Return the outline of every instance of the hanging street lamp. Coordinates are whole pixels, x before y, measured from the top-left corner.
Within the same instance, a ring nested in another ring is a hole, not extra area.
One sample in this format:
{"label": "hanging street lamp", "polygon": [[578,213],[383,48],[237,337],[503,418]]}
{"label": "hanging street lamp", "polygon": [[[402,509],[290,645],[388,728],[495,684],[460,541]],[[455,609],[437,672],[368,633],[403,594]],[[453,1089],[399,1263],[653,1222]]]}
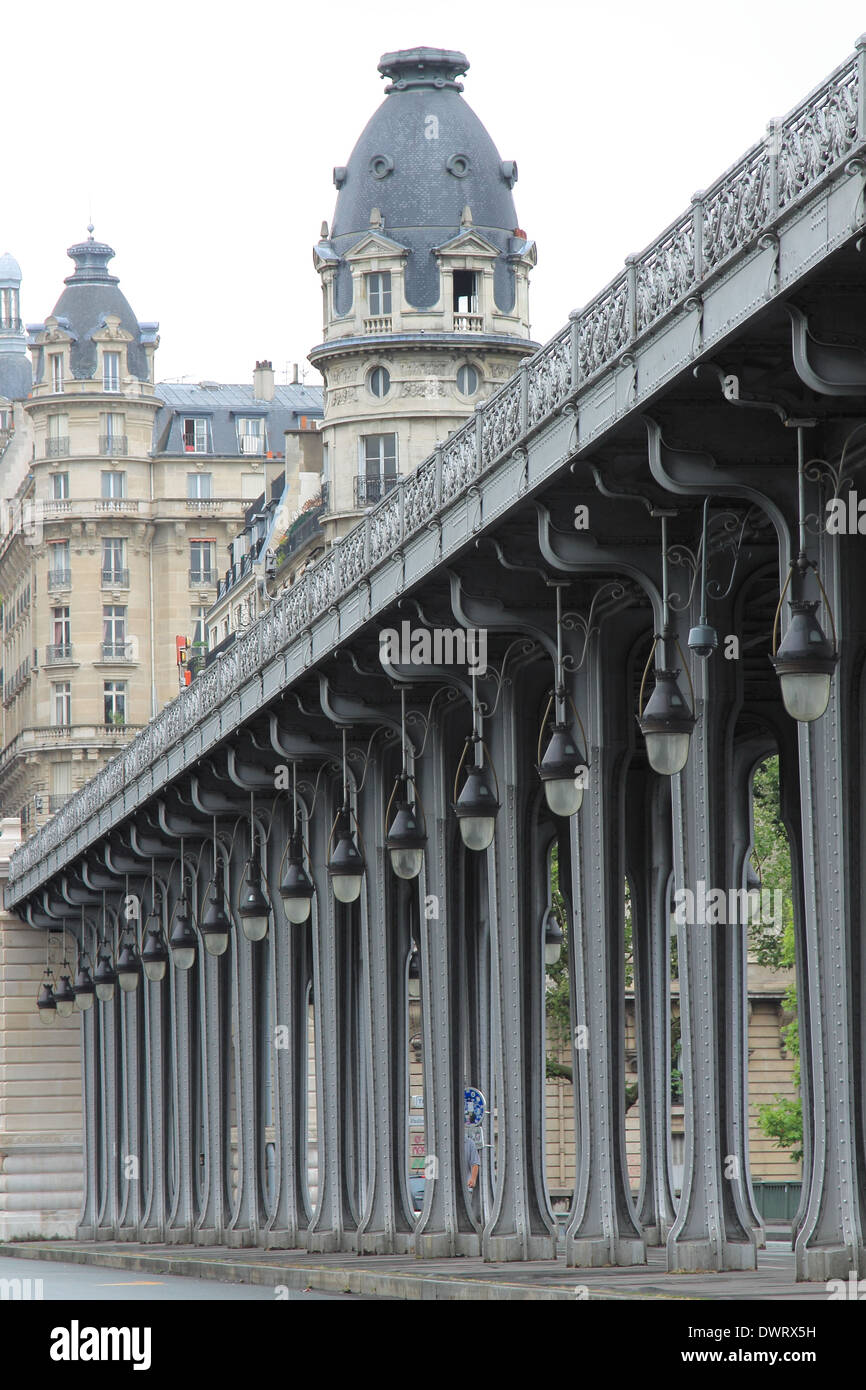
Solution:
{"label": "hanging street lamp", "polygon": [[[452,808],[458,820],[461,837],[466,847],[476,852],[484,851],[493,843],[496,816],[500,808],[498,781],[492,760],[480,734],[480,711],[476,691],[476,675],[472,673],[472,732],[467,737],[455,777]],[[457,794],[458,779],[471,747],[474,761],[467,767],[466,780],[461,791]],[[483,759],[487,752],[487,764]]]}
{"label": "hanging street lamp", "polygon": [[[685,658],[682,657],[692,695],[692,710],[688,705],[678,682],[679,670],[665,664],[668,651],[673,647],[680,651],[671,627],[668,579],[667,516],[661,518],[662,536],[663,610],[663,630],[660,636],[655,636],[640,687],[638,722],[645,739],[647,757],[650,767],[661,775],[672,776],[681,771],[688,758],[691,735],[696,723],[694,712],[694,694]],[[646,680],[657,648],[661,653],[661,663],[654,671],[655,689],[644,707],[643,696]]]}
{"label": "hanging street lamp", "polygon": [[[386,833],[385,845],[389,853],[392,869],[397,876],[405,880],[412,880],[420,874],[423,865],[424,851],[427,839],[422,806],[420,822],[417,809],[420,803],[413,777],[409,770],[406,726],[405,689],[401,689],[401,720],[402,762],[401,771],[396,780],[385,814]],[[388,828],[388,815],[396,796],[396,809],[393,821]],[[415,790],[415,801],[409,796],[409,787],[410,782]]]}
{"label": "hanging street lamp", "polygon": [[43,980],[37,996],[37,1007],[39,1014],[40,1023],[46,1026],[54,1026],[57,1018],[57,1008],[54,990],[52,985],[53,973],[50,968],[46,967]]}
{"label": "hanging street lamp", "polygon": [[[787,713],[798,722],[813,722],[824,714],[829,704],[832,676],[839,658],[836,629],[832,608],[816,566],[806,555],[805,475],[804,428],[813,425],[814,421],[797,421],[798,443],[798,509],[799,553],[791,563],[774,619],[770,660],[779,678],[783,704]],[[806,600],[802,594],[809,569],[814,572],[816,582],[827,611],[832,631],[832,643],[826,636],[816,616],[819,600]],[[787,630],[781,644],[777,646],[779,622],[784,600],[790,586],[793,596],[789,602],[791,615]]]}
{"label": "hanging street lamp", "polygon": [[[556,625],[557,645],[554,692],[548,701],[539,732],[537,755],[537,771],[542,782],[547,806],[554,815],[568,818],[578,811],[582,803],[588,770],[587,754],[579,751],[567,718],[562,637],[561,585],[556,585]],[[554,721],[545,754],[541,757],[541,745],[551,706],[554,706]],[[572,705],[586,747],[586,734],[576,708]]]}
{"label": "hanging street lamp", "polygon": [[342,729],[343,750],[343,804],[336,816],[329,840],[327,870],[335,898],[339,901],[348,904],[357,900],[360,896],[365,866],[364,856],[358,845],[352,829],[353,819],[357,828],[357,820],[352,811],[349,796],[346,745],[346,728]]}

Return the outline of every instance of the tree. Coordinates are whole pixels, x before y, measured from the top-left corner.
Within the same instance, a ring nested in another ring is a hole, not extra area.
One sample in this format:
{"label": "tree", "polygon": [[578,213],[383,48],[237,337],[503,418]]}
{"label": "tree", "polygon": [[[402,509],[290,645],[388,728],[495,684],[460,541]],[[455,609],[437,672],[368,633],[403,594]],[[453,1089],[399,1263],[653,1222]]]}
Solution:
{"label": "tree", "polygon": [[[791,1162],[799,1163],[803,1156],[803,1128],[802,1099],[799,1094],[795,1097],[784,1097],[777,1094],[772,1104],[766,1104],[760,1107],[758,1123],[761,1130],[767,1137],[775,1139],[777,1147],[790,1149]],[[793,1085],[799,1090],[801,1078],[799,1030],[798,1026],[796,985],[792,983],[784,996],[783,1008],[791,1016],[791,1021],[781,1027],[781,1034],[786,1048],[795,1060],[792,1078]],[[794,963],[794,943],[793,924],[785,929],[781,960],[782,967],[791,968]]]}

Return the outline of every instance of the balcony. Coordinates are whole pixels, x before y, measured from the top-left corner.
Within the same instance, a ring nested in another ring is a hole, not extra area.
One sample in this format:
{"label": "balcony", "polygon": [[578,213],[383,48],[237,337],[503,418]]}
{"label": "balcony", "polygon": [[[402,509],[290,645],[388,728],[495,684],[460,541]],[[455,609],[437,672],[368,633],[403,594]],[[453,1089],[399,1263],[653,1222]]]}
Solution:
{"label": "balcony", "polygon": [[452,331],[459,333],[478,333],[483,332],[483,315],[475,313],[453,312]]}
{"label": "balcony", "polygon": [[46,500],[42,504],[44,518],[49,518],[55,516],[69,514],[71,510],[71,503],[69,499],[55,499]]}
{"label": "balcony", "polygon": [[102,662],[128,663],[133,660],[133,642],[103,642],[101,646]]}
{"label": "balcony", "polygon": [[100,498],[95,504],[95,510],[99,512],[124,513],[133,513],[139,510],[139,500],[122,497]]}
{"label": "balcony", "polygon": [[50,458],[67,457],[69,454],[69,436],[59,436],[46,439],[45,444],[45,458]]}
{"label": "balcony", "polygon": [[103,588],[129,589],[129,573],[128,569],[110,569],[102,568],[101,584]]}
{"label": "balcony", "polygon": [[257,435],[239,435],[239,447],[242,454],[262,455],[264,452],[264,437]]}
{"label": "balcony", "polygon": [[66,793],[62,794],[50,794],[48,799],[49,803],[49,814],[52,815],[59,811],[66,803],[69,799],[71,793]]}
{"label": "balcony", "polygon": [[73,662],[73,646],[69,643],[62,643],[47,645],[45,649],[45,665],[55,665]]}
{"label": "balcony", "polygon": [[303,514],[292,524],[277,551],[276,557],[278,566],[285,563],[291,556],[312,541],[316,539],[321,539],[322,533],[320,523],[320,519],[325,507],[321,505]]}
{"label": "balcony", "polygon": [[401,476],[397,474],[383,476],[362,476],[354,478],[354,500],[356,509],[378,503],[389,492],[395,487]]}
{"label": "balcony", "polygon": [[49,592],[71,587],[71,569],[52,568],[48,571],[47,582]]}
{"label": "balcony", "polygon": [[186,507],[188,511],[200,514],[205,513],[209,514],[218,512],[222,510],[223,503],[221,499],[201,497],[203,498],[188,498],[186,501]]}
{"label": "balcony", "polygon": [[392,315],[383,315],[370,317],[363,319],[364,333],[369,335],[380,334],[388,334],[392,332]]}
{"label": "balcony", "polygon": [[124,435],[112,435],[99,435],[99,446],[100,454],[104,456],[126,456],[128,452],[128,437]]}
{"label": "balcony", "polygon": [[211,569],[189,569],[189,583],[191,587],[209,586],[216,583],[216,572]]}
{"label": "balcony", "polygon": [[330,506],[330,484],[328,480],[324,480],[321,485],[321,501],[323,510],[329,510]]}

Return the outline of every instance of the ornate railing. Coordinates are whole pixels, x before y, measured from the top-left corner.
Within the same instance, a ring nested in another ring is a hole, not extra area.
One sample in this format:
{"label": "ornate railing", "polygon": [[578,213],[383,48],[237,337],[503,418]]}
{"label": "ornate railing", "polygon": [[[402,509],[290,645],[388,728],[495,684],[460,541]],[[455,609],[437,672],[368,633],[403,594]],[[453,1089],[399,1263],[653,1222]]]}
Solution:
{"label": "ornate railing", "polygon": [[[10,880],[26,872],[179,739],[416,532],[424,528],[475,479],[556,414],[564,404],[705,286],[735,256],[756,249],[762,236],[866,142],[866,43],[783,120],[771,123],[767,136],[701,195],[645,251],[629,259],[625,270],[532,357],[412,474],[399,482],[328,554],[309,570],[248,630],[69,801],[47,826],[14,852],[10,867]],[[391,321],[383,317],[365,319],[366,332],[388,332]]]}

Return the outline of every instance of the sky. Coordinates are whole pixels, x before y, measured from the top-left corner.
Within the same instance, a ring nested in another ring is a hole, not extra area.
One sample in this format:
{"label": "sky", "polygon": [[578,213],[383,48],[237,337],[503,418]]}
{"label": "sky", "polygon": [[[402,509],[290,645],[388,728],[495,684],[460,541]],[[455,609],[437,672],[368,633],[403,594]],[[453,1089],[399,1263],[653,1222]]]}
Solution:
{"label": "sky", "polygon": [[539,247],[531,291],[533,337],[544,342],[617,274],[626,256],[642,249],[687,207],[693,192],[709,185],[851,52],[866,23],[866,8],[855,0],[734,0],[702,5],[695,0],[576,0],[466,5],[465,1],[334,0],[304,7],[282,1],[119,0],[97,11],[46,0],[39,5],[5,6],[0,29],[4,174],[0,205],[0,250],[15,254],[23,270],[21,313],[28,323],[47,318],[73,267],[64,250],[85,237],[88,220],[117,253],[111,267],[139,319],[160,321],[157,380],[251,381],[256,359],[271,358],[279,381],[289,380],[293,362],[309,384],[320,380],[305,358],[321,336],[321,294],[311,250],[334,207],[333,166],[346,163],[361,129],[384,97],[376,63],[385,51],[422,44],[463,50],[470,61],[463,94],[489,130],[502,158],[519,163],[514,195],[520,224]]}

